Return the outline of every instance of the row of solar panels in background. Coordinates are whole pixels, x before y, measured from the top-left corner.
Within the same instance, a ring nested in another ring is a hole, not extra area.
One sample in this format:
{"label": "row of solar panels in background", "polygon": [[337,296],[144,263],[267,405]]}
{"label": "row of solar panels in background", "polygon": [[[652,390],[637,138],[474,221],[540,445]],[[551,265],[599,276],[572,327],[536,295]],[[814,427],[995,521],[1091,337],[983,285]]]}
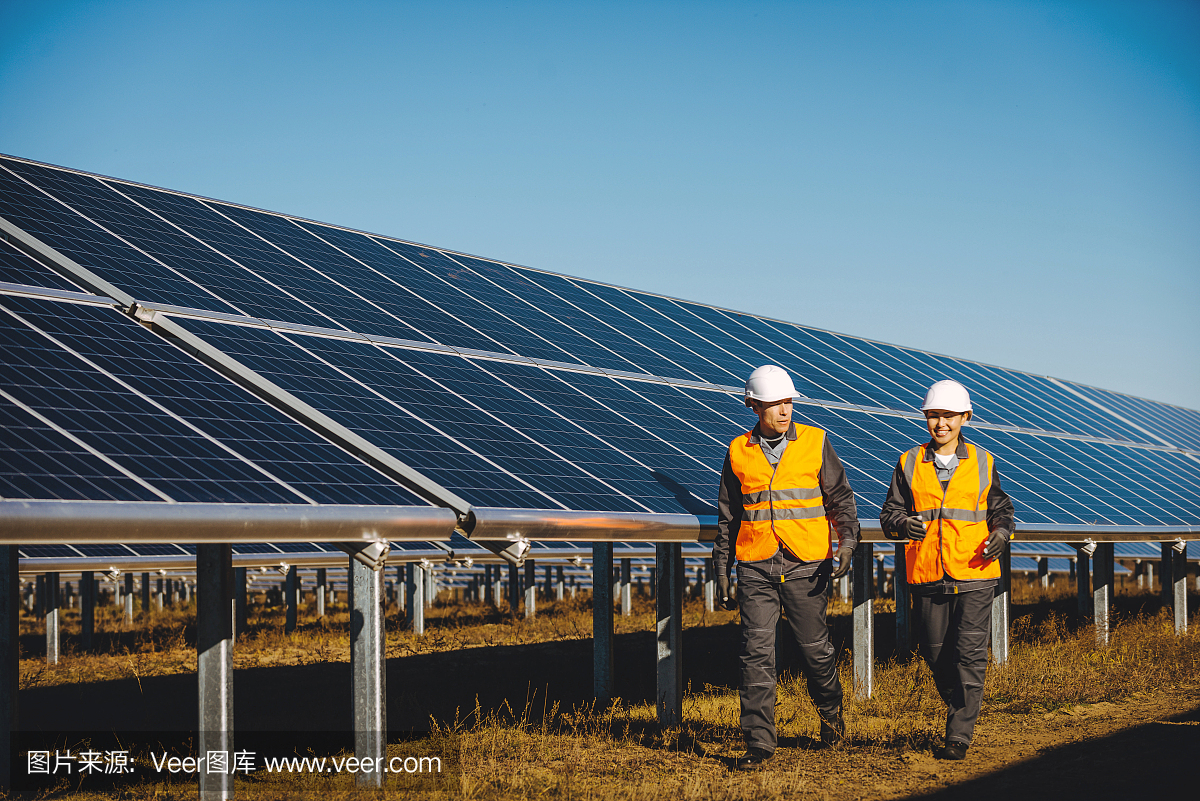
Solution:
{"label": "row of solar panels in background", "polygon": [[[595,510],[712,513],[725,444],[752,421],[735,396],[718,392],[427,351],[182,318],[183,326],[478,506]],[[6,341],[1,411],[6,415],[4,497],[228,502],[413,504],[421,502],[386,477],[316,436],[112,308],[36,298],[0,296],[0,333]],[[1174,451],[976,428],[971,437],[996,454],[1022,523],[1186,524],[1200,518],[1200,463]],[[798,404],[796,417],[829,431],[857,490],[862,518],[877,517],[897,455],[922,436],[920,423],[904,417]]]}
{"label": "row of solar panels in background", "polygon": [[770,361],[790,368],[800,392],[813,399],[911,411],[931,381],[955,377],[973,389],[979,421],[993,424],[1200,449],[1200,412],[1087,387],[662,297],[450,253],[268,213],[5,158],[0,161],[0,214],[141,300],[482,350],[514,353],[534,358],[725,385],[739,385],[751,368]]}

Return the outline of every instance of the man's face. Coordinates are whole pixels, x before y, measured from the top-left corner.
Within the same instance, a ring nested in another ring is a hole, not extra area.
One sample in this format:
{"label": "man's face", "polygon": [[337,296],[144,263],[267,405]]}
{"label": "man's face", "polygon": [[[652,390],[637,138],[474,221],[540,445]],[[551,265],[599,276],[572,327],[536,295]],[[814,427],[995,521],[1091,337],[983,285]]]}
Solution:
{"label": "man's face", "polygon": [[760,434],[772,438],[786,432],[790,428],[793,405],[792,399],[788,398],[768,403],[759,401],[753,401],[753,409],[759,416],[759,426]]}
{"label": "man's face", "polygon": [[969,413],[953,412],[946,410],[935,410],[931,409],[924,412],[927,421],[927,425],[932,441],[940,447],[957,441],[961,427],[969,417]]}

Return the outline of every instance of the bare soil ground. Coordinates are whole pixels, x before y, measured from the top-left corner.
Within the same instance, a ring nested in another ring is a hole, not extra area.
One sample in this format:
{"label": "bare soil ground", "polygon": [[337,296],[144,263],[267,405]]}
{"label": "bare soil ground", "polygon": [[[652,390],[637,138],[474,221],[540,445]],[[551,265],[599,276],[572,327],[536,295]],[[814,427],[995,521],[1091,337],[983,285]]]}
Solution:
{"label": "bare soil ground", "polygon": [[[1010,664],[991,667],[975,743],[962,763],[935,760],[945,712],[921,661],[888,659],[894,639],[886,600],[877,619],[879,664],[873,698],[847,701],[849,743],[832,751],[816,748],[817,719],[801,681],[787,673],[788,645],[780,645],[779,752],[762,770],[747,774],[729,770],[741,748],[737,722],[736,613],[705,613],[699,602],[689,602],[685,616],[685,724],[664,732],[655,723],[653,613],[649,600],[640,600],[632,617],[617,619],[617,703],[601,710],[592,703],[589,600],[546,604],[535,621],[517,620],[480,605],[448,604],[430,611],[428,633],[420,639],[397,629],[388,633],[389,754],[415,747],[459,755],[453,787],[388,791],[386,797],[610,799],[893,798],[1139,798],[1171,789],[1193,798],[1200,733],[1200,617],[1185,637],[1176,637],[1154,594],[1120,594],[1111,644],[1099,648],[1087,623],[1078,619],[1069,587],[1048,593],[1017,587]],[[36,621],[22,621],[21,729],[32,731],[150,731],[169,738],[197,727],[193,616],[184,608],[151,616],[129,629],[106,619],[100,654],[78,654],[68,622],[67,655],[57,667],[44,666]],[[327,753],[351,753],[350,682],[345,613],[307,622],[293,635],[283,635],[279,610],[261,609],[251,631],[235,648],[236,732],[285,732],[329,746]],[[238,798],[358,798],[347,776],[266,776],[260,773],[238,780]],[[43,796],[102,800],[195,798],[194,778],[116,785],[63,783]],[[835,602],[830,618],[835,643],[849,646],[849,607]],[[843,684],[851,682],[848,651],[842,661]]]}

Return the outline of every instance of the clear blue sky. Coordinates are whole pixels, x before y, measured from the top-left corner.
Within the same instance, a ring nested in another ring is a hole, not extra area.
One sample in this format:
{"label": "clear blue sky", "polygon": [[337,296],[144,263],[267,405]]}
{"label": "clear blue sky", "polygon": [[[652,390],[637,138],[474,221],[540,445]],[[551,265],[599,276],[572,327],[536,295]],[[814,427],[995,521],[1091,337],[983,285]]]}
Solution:
{"label": "clear blue sky", "polygon": [[333,222],[514,262],[1042,373],[1200,409],[1200,2],[631,2],[480,3],[476,2],[65,2],[6,0],[0,7],[0,148],[3,152]]}

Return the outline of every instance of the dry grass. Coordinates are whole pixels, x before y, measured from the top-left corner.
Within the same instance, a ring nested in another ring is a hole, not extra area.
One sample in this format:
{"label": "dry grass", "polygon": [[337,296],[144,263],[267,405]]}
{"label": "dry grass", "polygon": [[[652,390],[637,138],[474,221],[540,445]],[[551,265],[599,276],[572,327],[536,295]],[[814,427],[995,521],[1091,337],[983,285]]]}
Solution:
{"label": "dry grass", "polygon": [[[652,704],[617,701],[604,709],[585,704],[569,708],[535,695],[495,710],[476,706],[449,719],[433,721],[431,735],[419,741],[425,753],[461,753],[461,780],[456,791],[412,790],[413,797],[601,799],[725,799],[780,798],[813,789],[817,776],[807,768],[748,775],[730,773],[722,760],[741,752],[736,688],[708,686],[688,689],[681,729],[660,731]],[[989,668],[980,725],[1011,716],[1033,717],[1051,711],[1195,685],[1200,672],[1200,634],[1194,624],[1187,635],[1177,638],[1167,612],[1144,612],[1157,606],[1155,595],[1130,590],[1118,596],[1125,611],[1116,615],[1108,647],[1097,647],[1092,627],[1072,618],[1074,587],[1063,581],[1047,592],[1017,580],[1010,663]],[[922,661],[890,659],[876,666],[874,697],[846,700],[849,746],[815,755],[821,771],[853,770],[865,758],[927,749],[940,740],[945,711]],[[29,654],[21,663],[22,687],[194,671],[194,612],[187,607],[156,614],[126,630],[114,619],[103,620],[105,652],[88,655],[67,652],[60,666],[48,667]],[[586,596],[577,600],[543,604],[536,620],[515,619],[479,604],[448,604],[430,609],[425,637],[390,630],[387,640],[389,657],[492,645],[512,645],[591,637],[591,610]],[[306,620],[297,633],[283,635],[281,611],[257,608],[252,628],[235,649],[236,667],[302,664],[349,660],[346,611],[337,609],[325,621]],[[266,777],[261,773],[238,783],[242,798],[359,797],[346,776]],[[781,745],[804,747],[817,736],[819,722],[802,681],[786,673],[780,682],[778,720]],[[162,783],[74,796],[95,800],[195,798],[194,783]],[[705,613],[700,601],[688,601],[684,626],[721,625],[736,619],[735,613]],[[647,630],[653,626],[652,601],[639,599],[634,617],[617,617],[617,632]],[[23,643],[31,653],[40,633],[34,620],[22,620]],[[837,601],[830,606],[831,623],[845,628],[849,606]],[[852,686],[849,652],[840,664],[844,686]],[[890,600],[877,601],[880,613],[891,612]],[[391,744],[393,754],[414,744]],[[410,795],[393,789],[387,797]]]}

